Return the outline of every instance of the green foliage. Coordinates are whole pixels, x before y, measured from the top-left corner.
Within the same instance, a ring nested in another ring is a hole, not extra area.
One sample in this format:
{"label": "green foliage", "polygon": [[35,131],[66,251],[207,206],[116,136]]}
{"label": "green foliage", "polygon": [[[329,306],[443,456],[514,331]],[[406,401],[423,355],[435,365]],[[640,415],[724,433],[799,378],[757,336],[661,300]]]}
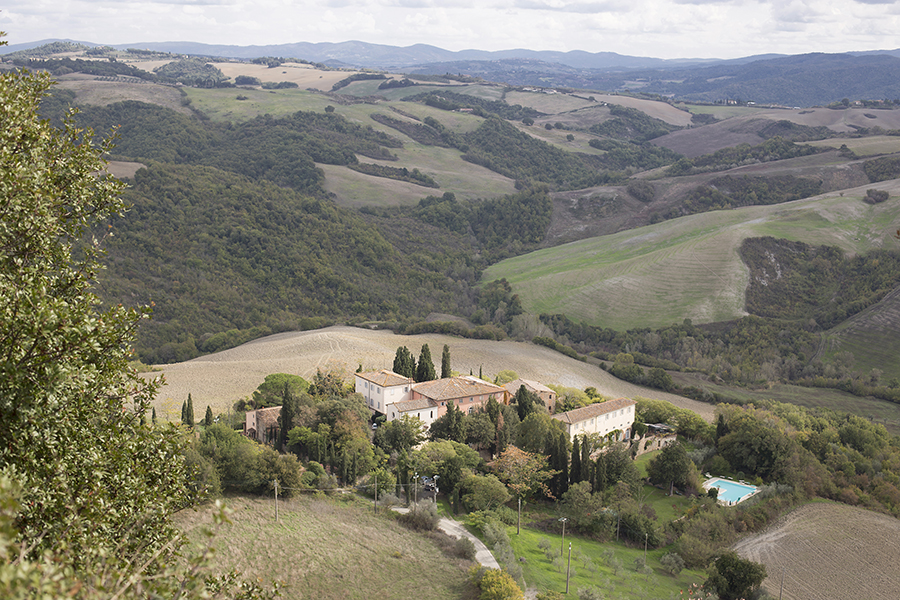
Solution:
{"label": "green foliage", "polygon": [[749,597],[759,588],[766,577],[766,569],[764,565],[750,560],[740,558],[734,551],[724,553],[716,559],[711,570],[710,575],[704,585],[704,589],[714,591],[721,600],[736,600]]}
{"label": "green foliage", "polygon": [[392,371],[405,377],[414,378],[415,374],[415,361],[412,354],[406,346],[402,346],[397,349],[393,363]]}
{"label": "green foliage", "polygon": [[411,504],[408,511],[399,515],[398,521],[405,526],[416,531],[432,531],[437,528],[440,519],[435,502],[429,500],[425,500],[420,502]]}
{"label": "green foliage", "polygon": [[666,172],[673,177],[699,172],[726,170],[742,165],[781,160],[816,154],[827,150],[827,148],[819,148],[807,145],[799,145],[780,137],[776,136],[756,146],[742,144],[724,149],[692,159],[682,159]]}
{"label": "green foliage", "polygon": [[864,198],[864,201],[870,204],[877,204],[886,201],[889,197],[889,192],[882,190],[872,189],[868,189]]}
{"label": "green foliage", "polygon": [[59,75],[77,72],[100,77],[109,77],[126,76],[148,81],[157,81],[158,77],[144,70],[125,63],[65,58],[60,59],[38,60],[19,58],[11,61],[18,66],[33,70],[46,70],[55,75]]}
{"label": "green foliage", "polygon": [[456,93],[445,89],[439,93],[429,92],[407,97],[403,100],[410,102],[422,102],[430,106],[445,110],[452,111],[464,108],[470,108],[474,114],[484,117],[496,116],[508,120],[521,120],[525,118],[539,117],[543,114],[532,108],[519,105],[511,105],[501,100],[490,100],[467,94]]}
{"label": "green foliage", "polygon": [[292,396],[299,396],[308,390],[310,386],[309,382],[297,375],[281,373],[267,375],[252,395],[252,408],[257,409],[282,405],[286,389]]}
{"label": "green foliage", "polygon": [[463,494],[462,499],[469,510],[478,511],[490,510],[506,503],[511,497],[507,491],[506,486],[494,475],[473,475],[465,478],[460,482]]}
{"label": "green foliage", "polygon": [[332,87],[332,93],[347,86],[356,81],[373,80],[382,80],[387,79],[386,75],[378,73],[355,73],[335,83]]}
{"label": "green foliage", "polygon": [[3,298],[0,322],[0,417],[4,425],[0,434],[0,556],[0,595],[6,598],[63,597],[103,598],[112,593],[125,598],[208,593],[227,583],[211,576],[204,556],[189,556],[189,571],[177,556],[179,545],[170,515],[194,502],[204,490],[193,487],[182,452],[184,441],[173,426],[146,425],[143,418],[158,384],[144,380],[128,366],[129,347],[140,312],[117,307],[101,311],[91,286],[99,269],[100,246],[85,233],[100,221],[125,209],[117,195],[122,185],[106,175],[101,155],[110,148],[105,143],[94,148],[90,132],[79,132],[70,121],[59,131],[37,117],[37,107],[50,85],[50,76],[8,70],[0,79],[0,201],[0,294]]}
{"label": "green foliage", "polygon": [[353,170],[369,175],[403,181],[426,187],[435,188],[440,187],[436,181],[430,176],[415,168],[410,171],[407,167],[398,168],[368,163],[356,163],[348,166]]}
{"label": "green foliage", "polygon": [[657,485],[663,485],[667,491],[672,484],[682,489],[692,483],[696,485],[697,479],[691,460],[683,446],[679,443],[667,445],[658,455],[651,459],[647,469],[650,482]]}
{"label": "green foliage", "polygon": [[452,377],[452,374],[450,358],[450,351],[449,347],[446,343],[442,349],[441,372],[441,379]]}
{"label": "green foliage", "polygon": [[642,179],[633,179],[628,182],[626,189],[629,194],[640,201],[647,203],[652,201],[655,197],[655,189],[652,183]]}
{"label": "green foliage", "polygon": [[893,251],[874,251],[867,254],[848,257],[838,248],[825,246],[814,247],[803,243],[767,238],[748,238],[740,247],[741,257],[751,270],[751,281],[747,291],[747,309],[758,316],[791,319],[814,319],[819,327],[827,329],[843,321],[877,302],[893,289],[900,276],[900,253]]}
{"label": "green foliage", "polygon": [[589,127],[589,132],[602,136],[627,140],[636,140],[640,142],[648,141],[681,128],[650,116],[645,112],[637,109],[614,104],[609,104],[609,110],[612,118]]}
{"label": "green foliage", "polygon": [[744,176],[738,177],[726,176],[717,178],[693,190],[686,198],[683,205],[667,214],[669,218],[715,210],[724,210],[745,206],[778,204],[809,197],[821,193],[821,181],[807,178],[800,178],[790,175],[760,177]]}
{"label": "green foliage", "polygon": [[482,572],[477,566],[473,566],[470,573],[473,580],[482,592],[478,595],[479,600],[524,600],[524,595],[513,577],[506,570],[492,569]]}
{"label": "green foliage", "polygon": [[556,148],[521,131],[506,121],[493,117],[486,120],[476,131],[466,134],[465,139],[468,149],[463,156],[464,159],[517,180],[532,180],[552,185],[558,189],[578,189],[607,183],[611,180],[609,175],[597,172],[588,155],[572,153]]}
{"label": "green foliage", "polygon": [[422,122],[411,122],[398,119],[379,113],[371,113],[371,118],[375,121],[393,128],[409,137],[420,144],[447,148],[458,147],[463,144],[462,139],[455,133],[447,129],[438,121],[432,117],[428,117]]}
{"label": "green foliage", "polygon": [[[598,166],[613,171],[624,171],[628,169],[647,170],[673,164],[680,159],[681,155],[669,149],[646,142],[638,143],[602,138],[604,139],[591,139],[588,144],[595,149],[604,151],[603,155],[594,159]],[[612,182],[619,177],[617,175],[609,180]]]}
{"label": "green foliage", "polygon": [[243,75],[236,76],[234,81],[235,85],[241,86],[245,85],[250,86],[258,86],[262,83],[260,79],[256,77],[249,76]]}
{"label": "green foliage", "polygon": [[228,79],[221,71],[206,60],[198,57],[185,57],[168,63],[154,69],[155,73],[161,78],[191,86],[209,88],[218,86]]}
{"label": "green foliage", "polygon": [[430,350],[427,344],[423,344],[420,353],[416,367],[415,378],[416,383],[430,381],[437,379],[436,371],[431,356]]}
{"label": "green foliage", "polygon": [[900,158],[888,156],[865,161],[863,165],[864,170],[871,183],[875,183],[893,179],[900,177]]}

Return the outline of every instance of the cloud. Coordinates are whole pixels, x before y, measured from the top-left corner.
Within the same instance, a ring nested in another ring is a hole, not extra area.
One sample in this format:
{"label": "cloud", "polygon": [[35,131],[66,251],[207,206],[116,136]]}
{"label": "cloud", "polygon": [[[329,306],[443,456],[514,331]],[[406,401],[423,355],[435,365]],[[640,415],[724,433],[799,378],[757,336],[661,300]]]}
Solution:
{"label": "cloud", "polygon": [[513,7],[520,9],[582,14],[592,14],[626,12],[634,5],[628,6],[623,2],[619,2],[615,0],[588,2],[570,2],[563,0],[514,0]]}

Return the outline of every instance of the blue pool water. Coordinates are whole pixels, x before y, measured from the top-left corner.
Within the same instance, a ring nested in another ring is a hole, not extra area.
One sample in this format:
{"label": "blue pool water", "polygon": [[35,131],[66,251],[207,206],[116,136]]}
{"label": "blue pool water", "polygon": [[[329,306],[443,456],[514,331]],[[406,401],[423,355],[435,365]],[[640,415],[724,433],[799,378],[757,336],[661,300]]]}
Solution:
{"label": "blue pool water", "polygon": [[715,478],[705,483],[704,488],[709,488],[714,487],[718,489],[718,499],[724,503],[730,505],[734,505],[751,496],[757,492],[757,487],[719,478]]}

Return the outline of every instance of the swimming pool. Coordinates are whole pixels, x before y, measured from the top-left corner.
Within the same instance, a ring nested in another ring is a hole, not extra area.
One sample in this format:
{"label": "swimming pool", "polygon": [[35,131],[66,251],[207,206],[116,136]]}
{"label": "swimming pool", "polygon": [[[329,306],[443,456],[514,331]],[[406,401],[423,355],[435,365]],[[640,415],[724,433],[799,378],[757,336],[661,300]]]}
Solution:
{"label": "swimming pool", "polygon": [[729,506],[735,505],[757,493],[758,489],[752,485],[740,483],[721,478],[713,478],[703,484],[703,488],[707,490],[711,488],[718,488],[718,499],[719,503]]}

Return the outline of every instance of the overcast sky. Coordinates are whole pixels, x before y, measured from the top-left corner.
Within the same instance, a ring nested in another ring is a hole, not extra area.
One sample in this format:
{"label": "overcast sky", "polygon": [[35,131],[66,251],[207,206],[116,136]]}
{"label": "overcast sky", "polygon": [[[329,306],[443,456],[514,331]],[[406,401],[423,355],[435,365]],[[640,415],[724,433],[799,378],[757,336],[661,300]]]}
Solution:
{"label": "overcast sky", "polygon": [[900,48],[900,2],[883,0],[325,0],[316,3],[288,0],[0,0],[0,26],[10,44],[58,38],[107,44],[179,41],[242,45],[259,45],[301,42],[337,42],[353,40],[400,46],[424,43],[450,50],[474,49],[491,50],[514,49],[608,51],[628,55],[667,58],[731,58],[772,52],[788,54]]}

